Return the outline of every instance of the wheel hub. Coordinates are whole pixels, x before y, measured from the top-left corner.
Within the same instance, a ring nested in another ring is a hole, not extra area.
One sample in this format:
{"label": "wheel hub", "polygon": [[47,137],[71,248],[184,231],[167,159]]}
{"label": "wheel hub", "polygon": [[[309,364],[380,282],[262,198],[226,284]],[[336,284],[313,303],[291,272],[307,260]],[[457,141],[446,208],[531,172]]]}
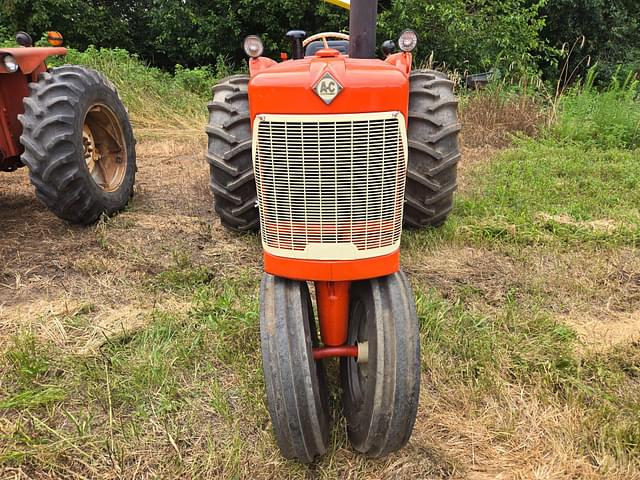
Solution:
{"label": "wheel hub", "polygon": [[350,320],[356,327],[356,331],[349,334],[349,344],[363,345],[366,350],[366,360],[360,352],[360,347],[358,358],[351,358],[345,359],[349,362],[348,375],[348,381],[351,387],[350,390],[355,404],[361,404],[364,400],[364,394],[367,390],[367,384],[369,376],[369,357],[368,324],[365,305],[361,301],[357,301]]}
{"label": "wheel hub", "polygon": [[124,179],[126,173],[128,158],[122,129],[118,122],[114,113],[106,105],[95,105],[89,109],[86,115],[83,127],[83,154],[88,170],[96,185],[106,192],[112,192],[118,190]]}

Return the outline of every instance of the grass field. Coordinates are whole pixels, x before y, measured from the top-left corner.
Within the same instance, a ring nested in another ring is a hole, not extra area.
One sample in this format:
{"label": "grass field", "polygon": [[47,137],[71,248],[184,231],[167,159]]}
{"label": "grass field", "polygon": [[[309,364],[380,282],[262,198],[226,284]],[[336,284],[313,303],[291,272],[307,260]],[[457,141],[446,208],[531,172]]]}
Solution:
{"label": "grass field", "polygon": [[[38,205],[24,172],[0,178],[0,478],[401,478],[541,479],[640,478],[640,110],[629,85],[600,94],[588,88],[570,93],[559,107],[560,115],[551,127],[515,129],[537,135],[486,145],[466,134],[457,205],[448,223],[440,229],[404,232],[402,262],[416,293],[422,341],[422,390],[416,427],[408,447],[384,459],[368,459],[349,449],[335,374],[331,387],[334,418],[330,452],[310,467],[281,459],[275,444],[265,403],[259,347],[257,290],[261,273],[259,237],[225,233],[212,213],[203,140],[190,132],[201,131],[203,119],[190,108],[167,132],[151,121],[154,104],[149,100],[142,111],[131,107],[133,120],[143,134],[138,149],[140,167],[135,199],[128,210],[89,229],[69,227]],[[486,99],[471,99],[462,115],[470,120]],[[337,362],[329,362],[329,372],[337,373]],[[184,122],[188,135],[175,133]]]}

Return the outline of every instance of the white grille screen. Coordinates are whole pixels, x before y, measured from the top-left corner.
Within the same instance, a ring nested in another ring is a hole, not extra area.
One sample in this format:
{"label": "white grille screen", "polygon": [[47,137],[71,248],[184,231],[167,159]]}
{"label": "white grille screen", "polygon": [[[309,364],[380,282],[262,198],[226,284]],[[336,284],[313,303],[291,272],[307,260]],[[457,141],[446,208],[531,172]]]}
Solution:
{"label": "white grille screen", "polygon": [[399,244],[401,232],[407,156],[406,133],[403,116],[397,112],[339,115],[258,115],[254,123],[254,167],[257,186],[263,244],[266,251],[286,257],[317,259],[350,259],[371,257],[395,251]]}

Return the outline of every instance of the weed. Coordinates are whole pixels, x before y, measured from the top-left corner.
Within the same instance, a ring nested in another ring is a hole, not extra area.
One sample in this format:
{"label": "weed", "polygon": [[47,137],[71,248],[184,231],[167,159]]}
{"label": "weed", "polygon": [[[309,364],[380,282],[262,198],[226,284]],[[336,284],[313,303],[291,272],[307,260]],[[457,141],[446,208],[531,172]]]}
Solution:
{"label": "weed", "polygon": [[597,65],[590,69],[583,85],[579,85],[569,90],[560,100],[560,114],[558,123],[551,128],[551,134],[563,144],[579,144],[588,147],[635,149],[640,149],[640,101],[638,97],[640,83],[630,72],[622,81],[615,75],[608,88],[603,91],[595,90],[594,85],[598,69]]}
{"label": "weed", "polygon": [[42,381],[49,371],[50,365],[49,355],[45,347],[39,344],[31,333],[24,333],[23,335],[14,337],[11,347],[5,353],[6,360],[9,369],[9,373],[20,385],[27,386],[32,386],[36,385]]}
{"label": "weed", "polygon": [[203,285],[207,284],[215,278],[215,274],[210,268],[202,266],[195,266],[188,255],[177,251],[173,253],[174,266],[167,270],[157,275],[152,284],[156,287],[166,291],[192,291]]}

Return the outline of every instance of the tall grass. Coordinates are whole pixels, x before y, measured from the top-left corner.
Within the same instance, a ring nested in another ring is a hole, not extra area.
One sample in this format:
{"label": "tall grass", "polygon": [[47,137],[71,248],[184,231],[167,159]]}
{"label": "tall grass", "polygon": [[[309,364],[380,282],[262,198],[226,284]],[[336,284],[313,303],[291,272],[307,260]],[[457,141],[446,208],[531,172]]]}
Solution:
{"label": "tall grass", "polygon": [[592,147],[634,149],[640,148],[640,112],[639,89],[640,83],[631,73],[622,81],[615,75],[607,89],[597,90],[594,85],[597,75],[597,66],[590,69],[584,83],[575,86],[559,99],[559,112],[558,120],[551,130],[554,137],[564,143],[576,143]]}
{"label": "tall grass", "polygon": [[201,136],[206,116],[206,107],[211,87],[217,79],[228,74],[228,69],[221,61],[214,68],[204,67],[189,69],[177,65],[174,75],[156,68],[148,66],[135,55],[129,54],[126,50],[98,48],[91,46],[83,52],[70,48],[67,57],[52,58],[50,63],[55,66],[69,63],[84,65],[99,70],[114,84],[128,109],[138,137],[151,136],[173,136],[177,135],[194,137]]}

